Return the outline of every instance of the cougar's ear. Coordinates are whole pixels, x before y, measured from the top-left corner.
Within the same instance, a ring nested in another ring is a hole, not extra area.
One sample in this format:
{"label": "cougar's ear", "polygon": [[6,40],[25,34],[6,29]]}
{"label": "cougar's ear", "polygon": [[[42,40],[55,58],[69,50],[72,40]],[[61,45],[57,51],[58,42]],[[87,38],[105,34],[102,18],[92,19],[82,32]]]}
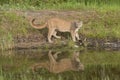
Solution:
{"label": "cougar's ear", "polygon": [[83,21],[81,21],[77,23],[78,27],[82,27],[83,23]]}

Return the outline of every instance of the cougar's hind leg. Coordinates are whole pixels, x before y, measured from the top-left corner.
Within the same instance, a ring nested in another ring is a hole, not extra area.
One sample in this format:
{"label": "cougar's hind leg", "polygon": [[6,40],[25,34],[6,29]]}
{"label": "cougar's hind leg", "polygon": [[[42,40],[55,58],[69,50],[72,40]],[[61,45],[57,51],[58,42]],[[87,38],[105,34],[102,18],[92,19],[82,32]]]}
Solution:
{"label": "cougar's hind leg", "polygon": [[55,59],[57,59],[59,54],[62,52],[57,52],[53,55]]}
{"label": "cougar's hind leg", "polygon": [[56,38],[60,39],[62,37],[58,36],[57,35],[57,31],[54,31],[53,36]]}
{"label": "cougar's hind leg", "polygon": [[52,64],[57,63],[55,59],[52,54],[52,53],[51,49],[48,54],[49,60],[50,58],[50,63],[54,63]]}
{"label": "cougar's hind leg", "polygon": [[51,38],[54,32],[54,29],[49,29],[48,34],[48,41],[49,43],[53,43],[53,40],[52,42]]}

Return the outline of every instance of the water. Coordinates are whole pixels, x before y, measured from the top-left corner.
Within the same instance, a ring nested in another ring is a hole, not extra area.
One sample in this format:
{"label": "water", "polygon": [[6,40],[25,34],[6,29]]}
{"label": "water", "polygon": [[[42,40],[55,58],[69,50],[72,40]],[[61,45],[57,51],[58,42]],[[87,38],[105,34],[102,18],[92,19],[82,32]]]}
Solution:
{"label": "water", "polygon": [[0,56],[0,80],[120,80],[120,51],[109,51],[91,50],[50,50],[46,50],[32,49],[30,50],[23,50],[1,51]]}

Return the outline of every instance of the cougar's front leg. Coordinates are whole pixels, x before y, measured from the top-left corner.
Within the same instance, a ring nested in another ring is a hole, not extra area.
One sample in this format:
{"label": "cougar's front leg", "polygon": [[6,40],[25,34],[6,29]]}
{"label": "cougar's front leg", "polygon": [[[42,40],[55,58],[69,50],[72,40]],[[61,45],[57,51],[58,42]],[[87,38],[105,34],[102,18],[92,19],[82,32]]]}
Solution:
{"label": "cougar's front leg", "polygon": [[78,32],[76,32],[75,35],[77,39],[77,40],[81,40],[80,39]]}
{"label": "cougar's front leg", "polygon": [[75,36],[75,32],[73,31],[71,31],[72,40],[75,42],[76,40]]}

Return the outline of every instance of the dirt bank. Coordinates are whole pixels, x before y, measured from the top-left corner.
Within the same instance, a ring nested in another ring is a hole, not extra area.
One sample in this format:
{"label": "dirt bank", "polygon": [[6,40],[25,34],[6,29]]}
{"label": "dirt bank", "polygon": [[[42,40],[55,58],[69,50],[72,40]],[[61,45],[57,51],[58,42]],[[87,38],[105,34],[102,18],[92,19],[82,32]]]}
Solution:
{"label": "dirt bank", "polygon": [[[116,17],[116,14],[112,13],[107,13],[109,12],[104,13],[100,13],[96,11],[48,11],[50,10],[46,11],[45,10],[43,11],[11,11],[13,12],[20,16],[21,16],[27,20],[29,22],[30,19],[32,18],[36,18],[35,24],[36,23],[43,23],[48,19],[54,17],[58,17],[67,20],[82,20],[84,23],[83,27],[79,32],[81,38],[86,45],[86,47],[95,47],[100,48],[98,47],[105,49],[103,48],[110,49],[120,49],[120,39],[116,37],[117,38],[113,38],[114,35],[104,34],[101,35],[102,32],[100,32],[99,23],[100,25],[100,26],[104,26],[105,31],[106,29],[106,34],[108,30],[114,26],[118,26],[119,22],[119,17],[117,20],[117,17],[115,22],[113,22],[113,17]],[[62,36],[62,39],[58,40],[57,41],[54,37],[53,39],[55,42],[56,43],[50,44],[47,42],[47,31],[49,30],[45,29],[41,30],[37,30],[33,28],[33,32],[31,31],[27,31],[30,32],[26,35],[20,35],[14,36],[13,40],[14,44],[13,48],[21,49],[26,48],[48,48],[61,47],[68,46],[68,44],[73,44],[69,42],[70,40],[70,34],[68,33],[59,33],[59,35]],[[109,21],[103,19],[108,18],[110,21]],[[112,22],[110,24],[109,22],[111,21],[112,19]],[[28,24],[30,28],[32,27]],[[83,40],[86,38],[86,41]],[[97,24],[97,27],[93,27],[96,26]],[[79,46],[79,43],[75,43],[78,44]],[[114,14],[114,16],[111,15]],[[103,32],[105,32],[104,30]],[[91,36],[92,34],[92,38]]]}
{"label": "dirt bank", "polygon": [[[35,48],[42,48],[40,49],[44,48],[42,49],[49,48],[58,48],[56,47],[61,48],[66,47],[70,47],[72,46],[68,46],[69,42],[69,40],[68,40],[63,37],[63,38],[59,40],[55,39],[53,39],[54,41],[54,43],[50,44],[47,42],[47,38],[45,36],[36,34],[32,34],[26,37],[24,36],[15,37],[14,39],[15,45],[14,44],[15,48],[20,49]],[[120,50],[120,40],[118,39],[108,39],[110,40],[103,39],[91,38],[87,38],[85,42],[84,39],[82,39],[84,43],[87,48],[98,48],[105,49],[110,50],[108,49],[116,50]],[[79,44],[81,43],[79,42],[75,43],[75,44],[80,46]]]}

